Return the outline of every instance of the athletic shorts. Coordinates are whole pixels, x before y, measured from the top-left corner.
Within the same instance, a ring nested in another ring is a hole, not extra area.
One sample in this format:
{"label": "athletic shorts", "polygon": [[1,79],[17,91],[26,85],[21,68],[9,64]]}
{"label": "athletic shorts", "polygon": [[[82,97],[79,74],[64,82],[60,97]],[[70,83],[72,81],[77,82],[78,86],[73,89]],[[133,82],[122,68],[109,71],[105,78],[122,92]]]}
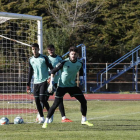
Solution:
{"label": "athletic shorts", "polygon": [[48,85],[47,81],[37,84],[34,84],[34,89],[33,94],[34,92],[34,97],[38,97],[42,95],[47,95],[46,91],[48,86]]}
{"label": "athletic shorts", "polygon": [[83,94],[80,88],[78,87],[58,87],[56,91],[56,93],[55,97],[59,98],[63,98],[63,96],[67,93],[69,93],[71,97],[74,97],[78,95],[83,95]]}

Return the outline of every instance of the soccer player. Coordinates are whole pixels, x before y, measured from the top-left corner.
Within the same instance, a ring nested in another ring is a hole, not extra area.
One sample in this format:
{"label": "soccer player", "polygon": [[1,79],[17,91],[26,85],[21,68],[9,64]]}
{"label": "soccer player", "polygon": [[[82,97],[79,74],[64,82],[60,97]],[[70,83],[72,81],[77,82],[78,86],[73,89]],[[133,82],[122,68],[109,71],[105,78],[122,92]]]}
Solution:
{"label": "soccer player", "polygon": [[[50,44],[49,46],[48,44],[47,50],[49,55],[48,58],[53,67],[54,67],[60,62],[63,60],[61,56],[55,54],[55,49],[54,45]],[[67,118],[66,117],[64,108],[63,99],[62,101],[59,105],[59,109],[62,117],[62,121],[60,121],[64,123],[65,122],[71,122],[73,121]],[[55,85],[54,83],[55,88],[57,88],[58,79],[59,79],[61,73],[59,70],[55,75],[54,81]],[[49,100],[50,94],[47,94],[47,102]]]}
{"label": "soccer player", "polygon": [[56,93],[55,99],[54,102],[49,111],[46,119],[42,127],[43,128],[47,128],[47,126],[49,122],[50,117],[51,117],[55,110],[63,100],[63,96],[67,93],[69,93],[71,97],[75,97],[80,103],[81,105],[81,109],[82,117],[81,124],[91,126],[93,126],[94,125],[89,122],[88,122],[86,118],[87,110],[87,102],[80,88],[76,86],[76,81],[75,83],[76,76],[78,71],[80,71],[80,75],[82,75],[83,74],[82,63],[78,58],[77,60],[78,55],[78,51],[76,47],[70,47],[69,52],[69,58],[68,58],[64,60],[51,71],[50,90],[50,92],[53,87],[54,75],[57,71],[61,70],[61,74],[59,79],[58,82],[58,87]]}
{"label": "soccer player", "polygon": [[[62,61],[62,57],[55,54],[55,49],[54,45],[50,44],[51,45],[48,45],[47,49],[49,56],[48,57],[53,67],[55,67],[58,63]],[[73,121],[67,118],[66,117],[64,107],[63,100],[59,105],[59,109],[62,117],[62,121],[60,122],[71,122]],[[54,83],[55,88],[57,88],[58,79],[59,79],[61,73],[59,70],[55,75],[54,81],[55,85]],[[49,96],[48,97],[49,99]]]}
{"label": "soccer player", "polygon": [[34,89],[33,94],[34,92],[35,101],[37,108],[38,111],[40,115],[40,123],[43,123],[45,121],[43,112],[42,108],[41,103],[44,105],[47,110],[48,111],[50,107],[47,101],[46,96],[46,90],[48,85],[47,80],[49,76],[48,69],[53,69],[53,67],[51,63],[49,61],[48,57],[39,53],[39,45],[36,43],[35,43],[31,45],[32,49],[33,56],[29,58],[29,70],[27,86],[27,93],[31,92],[30,91],[30,84],[33,73],[34,75]]}

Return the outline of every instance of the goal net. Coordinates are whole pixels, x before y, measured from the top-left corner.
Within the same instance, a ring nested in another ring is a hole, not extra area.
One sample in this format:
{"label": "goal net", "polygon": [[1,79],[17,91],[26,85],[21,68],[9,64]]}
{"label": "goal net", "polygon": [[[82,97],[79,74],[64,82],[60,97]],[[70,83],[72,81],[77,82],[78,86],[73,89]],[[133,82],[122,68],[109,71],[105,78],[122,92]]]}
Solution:
{"label": "goal net", "polygon": [[28,62],[29,58],[32,54],[30,46],[30,44],[34,43],[38,43],[40,47],[40,53],[42,53],[42,17],[27,15],[10,13],[0,12],[0,67],[0,118],[5,117],[9,119],[10,123],[13,123],[15,117],[20,116],[23,118],[24,122],[35,122],[36,115],[37,111],[36,106],[34,103],[34,99],[32,94],[27,94],[26,91],[26,86],[28,75]]}

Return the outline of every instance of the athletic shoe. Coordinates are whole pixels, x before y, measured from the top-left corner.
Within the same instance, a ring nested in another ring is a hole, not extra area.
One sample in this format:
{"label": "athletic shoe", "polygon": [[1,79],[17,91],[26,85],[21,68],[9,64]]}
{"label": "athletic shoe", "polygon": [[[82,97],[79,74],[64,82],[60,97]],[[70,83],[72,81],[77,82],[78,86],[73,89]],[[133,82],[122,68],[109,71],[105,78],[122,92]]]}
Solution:
{"label": "athletic shoe", "polygon": [[52,116],[49,120],[49,123],[52,123],[53,121],[53,114]]}
{"label": "athletic shoe", "polygon": [[61,123],[68,122],[73,122],[73,121],[67,118],[66,118],[60,122],[63,122]]}
{"label": "athletic shoe", "polygon": [[83,125],[93,126],[93,124],[88,122],[89,121],[84,121],[86,122],[81,122],[82,126]]}
{"label": "athletic shoe", "polygon": [[41,124],[45,122],[45,121],[44,117],[43,119],[39,121],[39,124]]}
{"label": "athletic shoe", "polygon": [[47,128],[47,126],[48,124],[44,122],[42,126],[42,128]]}

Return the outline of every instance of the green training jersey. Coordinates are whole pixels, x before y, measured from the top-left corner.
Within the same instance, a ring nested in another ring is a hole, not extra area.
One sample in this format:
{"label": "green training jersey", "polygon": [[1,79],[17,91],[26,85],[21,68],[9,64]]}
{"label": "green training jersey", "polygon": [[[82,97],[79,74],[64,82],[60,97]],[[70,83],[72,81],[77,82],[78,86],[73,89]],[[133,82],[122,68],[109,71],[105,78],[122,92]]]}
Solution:
{"label": "green training jersey", "polygon": [[47,80],[49,75],[48,70],[48,66],[50,69],[54,69],[53,68],[50,62],[49,61],[48,57],[44,55],[40,54],[38,55],[40,56],[36,57],[32,56],[29,60],[29,70],[28,81],[27,85],[30,85],[31,80],[33,73],[34,75],[34,84],[38,84],[43,82],[46,81],[46,78]]}
{"label": "green training jersey", "polygon": [[83,65],[81,60],[77,59],[77,61],[75,62],[71,62],[69,58],[68,58],[64,60],[59,63],[51,72],[53,74],[54,74],[59,70],[61,69],[61,74],[58,80],[58,87],[73,87],[77,86],[76,81],[76,76],[78,71],[80,71],[80,76],[82,72],[83,75],[83,71],[82,66]]}
{"label": "green training jersey", "polygon": [[[48,57],[50,61],[50,62],[54,68],[59,62],[61,62],[63,60],[61,56],[55,55],[56,56],[51,56],[49,55]],[[59,72],[56,72],[54,80],[55,83],[58,83],[58,79],[59,79],[61,72],[62,71],[57,71]]]}

